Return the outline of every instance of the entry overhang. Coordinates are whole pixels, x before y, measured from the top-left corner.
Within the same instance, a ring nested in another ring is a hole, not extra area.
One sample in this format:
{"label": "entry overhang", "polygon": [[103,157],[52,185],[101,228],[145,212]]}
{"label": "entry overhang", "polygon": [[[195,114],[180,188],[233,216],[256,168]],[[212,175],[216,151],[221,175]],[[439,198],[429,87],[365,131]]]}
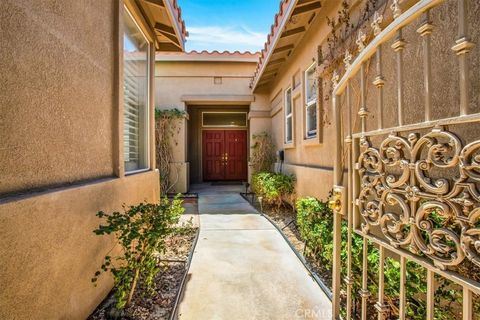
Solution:
{"label": "entry overhang", "polygon": [[182,102],[184,102],[189,105],[247,105],[255,101],[254,95],[221,95],[210,94],[206,95],[183,95],[181,98]]}
{"label": "entry overhang", "polygon": [[185,49],[184,45],[189,32],[186,31],[185,24],[181,16],[181,11],[176,0],[131,0],[139,7],[143,17],[147,20],[149,25],[153,28],[157,42],[156,47],[157,51],[170,51],[181,52]]}

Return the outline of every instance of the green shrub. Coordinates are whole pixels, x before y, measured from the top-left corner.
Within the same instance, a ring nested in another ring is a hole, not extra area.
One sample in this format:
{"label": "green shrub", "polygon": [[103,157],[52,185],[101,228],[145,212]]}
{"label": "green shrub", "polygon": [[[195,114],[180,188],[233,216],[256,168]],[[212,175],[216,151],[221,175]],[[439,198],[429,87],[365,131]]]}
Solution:
{"label": "green shrub", "polygon": [[260,196],[264,195],[264,188],[263,188],[265,180],[266,180],[270,177],[271,173],[266,171],[264,172],[259,172],[252,175],[251,184],[251,188],[253,192]]}
{"label": "green shrub", "polygon": [[117,309],[121,309],[130,304],[135,289],[140,279],[149,293],[153,293],[155,289],[154,279],[159,271],[156,255],[164,251],[166,236],[173,233],[181,215],[184,211],[181,200],[177,198],[170,202],[167,198],[162,198],[159,204],[141,203],[134,206],[124,207],[124,212],[115,212],[108,214],[101,211],[97,213],[98,217],[105,220],[105,224],[101,225],[93,231],[97,235],[114,235],[117,243],[122,248],[118,257],[113,258],[107,254],[101,267],[91,279],[94,284],[102,272],[109,271],[113,274]]}
{"label": "green shrub", "polygon": [[[297,199],[295,206],[297,213],[296,218],[300,233],[306,245],[305,255],[314,259],[323,270],[332,271],[333,261],[333,213],[326,203],[311,197]],[[424,319],[426,315],[425,295],[426,291],[426,269],[412,261],[407,261],[407,270],[406,294],[407,298],[406,313],[409,319]],[[390,310],[397,310],[398,306],[400,275],[400,263],[387,255],[384,274],[385,286],[384,294],[386,303],[390,306]],[[454,310],[440,303],[440,298],[448,302],[461,301],[461,295],[450,286],[445,278],[438,278],[439,286],[435,293],[436,302],[435,313],[435,319],[451,319],[454,315]],[[352,289],[353,293],[359,292],[362,286],[363,256],[363,238],[353,232],[351,251],[353,284]],[[378,291],[379,249],[369,240],[367,243],[368,251],[367,259],[368,263],[368,288],[374,300]],[[342,220],[341,261],[342,261],[341,274],[342,278],[347,275],[347,238],[348,228],[346,220]],[[353,301],[356,310],[360,309],[361,298],[354,294]],[[479,312],[480,304],[475,304],[474,308],[475,312]],[[393,313],[386,317],[394,318],[399,316]],[[368,318],[377,318],[375,313]]]}
{"label": "green shrub", "polygon": [[279,208],[282,204],[292,196],[294,192],[295,179],[293,175],[285,175],[280,173],[262,172],[252,175],[252,183],[251,185],[252,191],[262,198],[263,203]]}
{"label": "green shrub", "polygon": [[331,209],[328,207],[327,203],[320,201],[313,197],[306,197],[297,200],[295,206],[297,213],[297,217],[296,218],[300,233],[306,244],[305,254],[319,258],[330,271],[331,269],[331,262],[333,254],[333,236],[332,232],[333,228],[333,222]]}

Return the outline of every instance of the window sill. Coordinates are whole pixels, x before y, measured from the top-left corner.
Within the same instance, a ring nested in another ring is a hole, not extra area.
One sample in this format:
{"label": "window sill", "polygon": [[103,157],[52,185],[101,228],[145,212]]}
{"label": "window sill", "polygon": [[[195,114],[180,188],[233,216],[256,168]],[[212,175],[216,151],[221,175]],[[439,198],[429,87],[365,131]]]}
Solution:
{"label": "window sill", "polygon": [[131,175],[145,172],[150,171],[150,168],[146,168],[144,169],[140,169],[131,171],[127,171],[125,172],[125,176],[129,176]]}
{"label": "window sill", "polygon": [[286,149],[293,149],[295,148],[295,144],[293,140],[292,142],[286,143],[283,144],[283,148]]}
{"label": "window sill", "polygon": [[305,138],[303,141],[302,145],[307,146],[319,146],[320,144],[320,143],[317,136],[316,136],[309,138]]}

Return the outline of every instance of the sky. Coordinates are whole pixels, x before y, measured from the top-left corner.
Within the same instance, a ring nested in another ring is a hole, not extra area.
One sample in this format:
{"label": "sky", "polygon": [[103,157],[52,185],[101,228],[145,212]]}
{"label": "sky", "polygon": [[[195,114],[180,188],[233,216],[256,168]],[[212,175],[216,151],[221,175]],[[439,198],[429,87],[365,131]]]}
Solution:
{"label": "sky", "polygon": [[280,0],[177,0],[182,12],[182,17],[185,21],[186,27],[189,34],[185,45],[187,51],[195,50],[199,51],[206,50],[211,51],[215,50],[222,51],[226,50],[231,51],[260,51],[263,47],[276,13],[278,12]]}

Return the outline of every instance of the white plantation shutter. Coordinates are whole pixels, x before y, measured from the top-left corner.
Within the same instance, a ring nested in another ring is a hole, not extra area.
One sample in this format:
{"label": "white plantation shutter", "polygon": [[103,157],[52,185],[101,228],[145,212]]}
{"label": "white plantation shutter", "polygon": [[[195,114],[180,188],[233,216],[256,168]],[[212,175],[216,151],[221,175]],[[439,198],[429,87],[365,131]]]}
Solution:
{"label": "white plantation shutter", "polygon": [[285,103],[284,101],[285,109],[285,143],[291,143],[293,140],[293,118],[292,97],[292,89],[288,88],[285,93]]}
{"label": "white plantation shutter", "polygon": [[142,32],[125,7],[124,23],[125,21],[124,48],[124,57],[123,62],[124,68],[124,129],[123,134],[125,171],[130,172],[149,168],[148,167],[148,85],[149,77],[148,73],[149,57],[149,44]]}
{"label": "white plantation shutter", "polygon": [[138,162],[139,158],[139,136],[140,126],[139,97],[138,99],[139,85],[136,83],[135,76],[139,72],[135,72],[136,67],[134,61],[126,61],[124,63],[124,136],[124,156],[125,162]]}
{"label": "white plantation shutter", "polygon": [[316,136],[317,130],[317,83],[315,71],[316,67],[314,62],[305,72],[305,106],[306,110],[305,115],[305,120],[306,138],[310,138]]}

